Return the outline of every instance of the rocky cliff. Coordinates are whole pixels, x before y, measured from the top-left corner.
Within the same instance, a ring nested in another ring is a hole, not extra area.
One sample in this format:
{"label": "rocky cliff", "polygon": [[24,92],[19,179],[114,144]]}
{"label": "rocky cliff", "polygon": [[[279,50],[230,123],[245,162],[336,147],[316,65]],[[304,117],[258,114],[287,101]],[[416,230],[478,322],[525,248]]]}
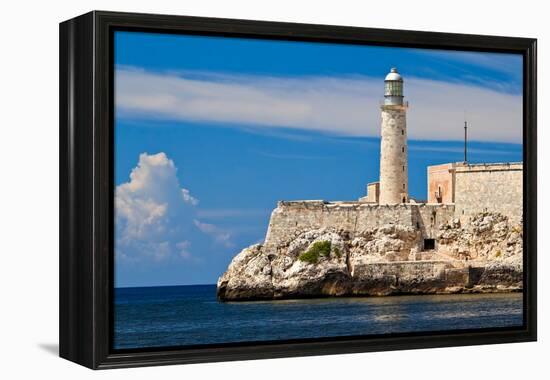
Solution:
{"label": "rocky cliff", "polygon": [[[522,225],[513,225],[504,215],[481,213],[473,217],[467,225],[461,226],[458,219],[446,220],[437,226],[436,250],[422,251],[424,237],[415,220],[409,223],[402,217],[396,224],[387,218],[388,223],[366,228],[354,228],[357,224],[343,223],[341,228],[337,225],[311,228],[297,222],[294,228],[285,227],[285,234],[270,238],[269,232],[264,243],[251,246],[241,251],[232,261],[227,270],[218,280],[217,289],[218,299],[227,301],[358,295],[425,294],[471,292],[521,291],[522,281]],[[269,228],[278,228],[271,223]],[[281,211],[276,209],[274,215]]]}

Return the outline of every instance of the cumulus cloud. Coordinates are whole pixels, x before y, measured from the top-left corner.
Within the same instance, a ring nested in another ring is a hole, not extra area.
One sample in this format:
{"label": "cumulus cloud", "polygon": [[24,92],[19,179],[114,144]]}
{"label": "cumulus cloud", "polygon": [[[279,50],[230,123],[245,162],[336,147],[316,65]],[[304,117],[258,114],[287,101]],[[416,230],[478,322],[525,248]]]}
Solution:
{"label": "cumulus cloud", "polygon": [[195,259],[191,251],[193,240],[199,238],[196,233],[208,236],[212,242],[219,243],[227,247],[231,246],[231,235],[213,224],[203,223],[196,219],[199,199],[193,195],[189,189],[181,187],[177,174],[176,164],[163,152],[155,154],[141,153],[136,167],[131,171],[128,182],[120,184],[115,191],[116,235],[116,250],[118,258],[128,261],[139,261],[145,259],[160,261],[170,258]]}
{"label": "cumulus cloud", "polygon": [[189,189],[181,188],[177,176],[177,169],[173,161],[168,158],[165,153],[151,154],[144,153],[140,154],[138,164],[131,172],[129,181],[118,185],[115,192],[115,202],[117,233],[117,250],[124,252],[124,256],[135,259],[139,257],[149,257],[159,260],[167,259],[176,247],[180,252],[186,247],[182,246],[174,247],[172,241],[175,235],[182,232],[180,228],[175,228],[171,223],[186,211],[185,204],[194,205],[199,201],[189,193]]}
{"label": "cumulus cloud", "polygon": [[[214,123],[260,129],[267,127],[276,127],[306,129],[350,136],[379,136],[380,104],[383,88],[382,79],[363,76],[333,77],[279,77],[240,75],[230,75],[215,73],[185,73],[179,74],[150,72],[130,67],[119,67],[116,71],[116,104],[119,117],[138,117]],[[494,90],[495,86],[486,86],[409,77],[405,76],[405,94],[410,103],[408,118],[408,132],[411,139],[446,140],[461,140],[463,135],[462,125],[465,111],[470,125],[469,135],[472,140],[512,142],[522,141],[522,96]]]}

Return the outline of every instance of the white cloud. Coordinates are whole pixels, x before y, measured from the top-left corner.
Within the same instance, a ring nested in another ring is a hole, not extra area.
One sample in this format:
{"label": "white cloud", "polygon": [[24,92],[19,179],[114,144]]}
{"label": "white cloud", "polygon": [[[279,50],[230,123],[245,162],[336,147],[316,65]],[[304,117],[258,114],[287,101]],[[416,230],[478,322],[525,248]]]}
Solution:
{"label": "white cloud", "polygon": [[482,55],[477,52],[459,51],[420,49],[414,49],[415,53],[418,54],[432,56],[436,60],[442,60],[454,62],[465,63],[475,66],[482,67],[491,70],[508,74],[515,78],[516,77],[522,78],[522,62],[523,58],[521,54],[495,53],[484,52]]}
{"label": "white cloud", "polygon": [[197,243],[200,248],[203,239],[209,244],[215,243],[232,248],[231,234],[223,229],[213,224],[203,223],[195,219],[198,213],[196,206],[200,201],[187,189],[181,187],[177,174],[177,169],[173,161],[167,157],[165,153],[161,152],[156,154],[141,153],[137,166],[131,171],[129,181],[117,186],[115,195],[116,231],[116,246],[117,258],[129,262],[135,262],[147,259],[161,261],[172,258],[199,260],[191,251],[191,246]]}
{"label": "white cloud", "polygon": [[185,247],[181,245],[174,247],[172,241],[177,234],[181,232],[179,228],[174,228],[173,220],[178,219],[182,213],[189,212],[185,208],[185,204],[195,205],[198,201],[187,189],[181,188],[177,176],[177,170],[172,160],[168,159],[165,153],[161,153],[150,155],[146,153],[140,154],[138,165],[132,170],[129,181],[116,187],[115,201],[117,236],[117,249],[124,253],[124,257],[136,259],[140,256],[162,260],[170,257],[174,250],[179,250],[180,257]]}
{"label": "white cloud", "polygon": [[201,222],[198,220],[194,220],[194,223],[197,228],[204,233],[210,235],[214,238],[216,242],[221,244],[227,247],[231,247],[234,245],[231,241],[231,234],[227,231],[216,226],[212,224]]}
{"label": "white cloud", "polygon": [[195,206],[196,205],[199,203],[197,199],[190,194],[189,190],[185,189],[181,189],[182,195],[182,197],[184,201],[185,202]]}
{"label": "white cloud", "polygon": [[[187,73],[181,74],[148,72],[134,68],[122,67],[116,70],[116,104],[119,117],[139,117],[215,123],[259,129],[270,127],[299,128],[352,136],[379,136],[380,112],[379,107],[383,89],[382,79],[363,76],[335,77],[280,77]],[[471,140],[514,142],[522,141],[522,103],[521,96],[496,91],[486,87],[416,78],[408,78],[405,73],[405,95],[411,106],[408,113],[408,136],[413,139],[444,140],[461,140],[463,136],[463,123],[465,110],[470,125],[469,134]]]}

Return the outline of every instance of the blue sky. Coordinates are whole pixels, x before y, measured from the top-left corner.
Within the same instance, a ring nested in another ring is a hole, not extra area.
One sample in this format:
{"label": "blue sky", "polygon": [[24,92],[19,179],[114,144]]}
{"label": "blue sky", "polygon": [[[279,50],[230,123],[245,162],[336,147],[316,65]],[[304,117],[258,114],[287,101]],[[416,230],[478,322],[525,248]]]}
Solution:
{"label": "blue sky", "polygon": [[426,199],[426,165],[462,160],[462,138],[464,116],[469,120],[471,141],[469,159],[474,162],[520,161],[522,156],[521,135],[522,56],[513,55],[242,39],[119,32],[115,34],[115,58],[116,252],[116,286],[144,286],[215,283],[233,257],[243,248],[264,238],[270,213],[278,200],[306,199],[351,200],[364,196],[366,183],[378,180],[379,169],[380,100],[383,94],[383,77],[395,65],[405,78],[405,95],[410,104],[408,115],[409,153],[409,187],[412,198]]}

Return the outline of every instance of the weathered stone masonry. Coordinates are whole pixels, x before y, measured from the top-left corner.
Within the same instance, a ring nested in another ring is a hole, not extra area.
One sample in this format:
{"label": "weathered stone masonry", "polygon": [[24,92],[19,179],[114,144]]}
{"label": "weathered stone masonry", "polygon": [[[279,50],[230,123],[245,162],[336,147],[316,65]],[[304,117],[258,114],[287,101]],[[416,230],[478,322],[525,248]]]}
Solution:
{"label": "weathered stone masonry", "polygon": [[485,163],[481,164],[451,163],[428,167],[428,202],[436,204],[454,204],[456,209],[456,215],[464,224],[474,215],[480,212],[497,212],[507,216],[513,221],[518,222],[522,220],[523,200],[523,165],[520,161],[515,163]]}
{"label": "weathered stone masonry", "polygon": [[379,203],[384,204],[404,203],[408,202],[408,186],[407,135],[406,112],[409,104],[403,101],[403,79],[396,69],[392,68],[390,72],[385,79],[384,102],[381,106],[381,136],[380,171],[380,188]]}
{"label": "weathered stone masonry", "polygon": [[[454,205],[399,204],[393,205],[376,205],[359,202],[296,201],[292,202],[280,202],[272,214],[264,243],[246,248],[234,258],[228,269],[218,281],[218,298],[228,301],[333,296],[411,294],[427,294],[516,291],[522,289],[522,236],[521,225],[511,224],[506,216],[484,212],[476,216],[469,225],[463,226],[455,215]],[[319,242],[330,242],[330,253],[321,257],[314,263],[306,262],[299,257]],[[426,238],[441,242],[429,249],[425,249]]]}
{"label": "weathered stone masonry", "polygon": [[455,197],[456,213],[463,222],[477,213],[490,211],[497,212],[507,216],[515,222],[521,222],[523,214],[523,163],[500,163],[496,164],[483,164],[457,165],[455,173]]}
{"label": "weathered stone masonry", "polygon": [[343,230],[352,231],[359,231],[371,228],[375,228],[389,224],[399,225],[414,228],[420,231],[419,239],[426,237],[434,239],[439,225],[450,221],[454,215],[454,205],[398,204],[384,205],[365,203],[355,201],[347,202],[330,202],[319,200],[312,201],[280,201],[277,208],[272,213],[265,241],[265,246],[276,246],[287,240],[298,230],[309,230],[338,227]]}
{"label": "weathered stone masonry", "polygon": [[380,170],[380,197],[379,202],[383,204],[404,203],[408,201],[408,184],[407,151],[406,116],[406,106],[402,105],[382,105],[381,147]]}

